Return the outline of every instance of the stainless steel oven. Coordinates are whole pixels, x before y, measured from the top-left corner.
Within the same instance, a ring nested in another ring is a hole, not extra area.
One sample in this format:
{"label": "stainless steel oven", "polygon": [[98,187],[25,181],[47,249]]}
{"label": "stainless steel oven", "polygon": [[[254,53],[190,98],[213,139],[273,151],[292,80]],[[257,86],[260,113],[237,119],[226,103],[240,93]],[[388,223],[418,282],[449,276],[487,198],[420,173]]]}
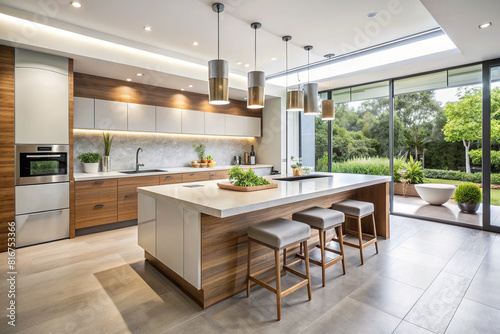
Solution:
{"label": "stainless steel oven", "polygon": [[39,184],[69,181],[69,145],[16,145],[16,156],[15,177],[16,185],[24,185]]}

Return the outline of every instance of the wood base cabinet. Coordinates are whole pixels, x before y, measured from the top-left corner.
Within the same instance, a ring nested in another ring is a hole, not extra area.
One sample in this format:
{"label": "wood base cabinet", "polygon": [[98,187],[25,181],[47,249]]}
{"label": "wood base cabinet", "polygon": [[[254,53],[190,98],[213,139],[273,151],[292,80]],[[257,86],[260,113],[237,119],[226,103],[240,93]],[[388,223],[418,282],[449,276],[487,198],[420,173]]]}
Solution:
{"label": "wood base cabinet", "polygon": [[117,179],[108,179],[102,180],[76,182],[75,189],[75,227],[76,229],[117,222]]}
{"label": "wood base cabinet", "polygon": [[123,221],[137,219],[138,215],[137,210],[137,187],[143,187],[150,186],[159,185],[159,175],[153,175],[155,176],[150,176],[127,178],[118,179],[118,204],[118,221]]}

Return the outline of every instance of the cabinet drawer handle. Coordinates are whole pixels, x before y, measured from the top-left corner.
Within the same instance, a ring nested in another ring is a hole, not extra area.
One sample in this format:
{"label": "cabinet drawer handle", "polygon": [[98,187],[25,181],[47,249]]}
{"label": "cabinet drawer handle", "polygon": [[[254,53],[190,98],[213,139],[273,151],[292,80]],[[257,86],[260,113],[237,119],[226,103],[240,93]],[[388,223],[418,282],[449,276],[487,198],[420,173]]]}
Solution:
{"label": "cabinet drawer handle", "polygon": [[130,195],[126,195],[123,197],[128,198],[132,198],[136,196],[136,194],[128,194]]}
{"label": "cabinet drawer handle", "polygon": [[191,173],[190,176],[194,176],[195,174],[196,173]]}
{"label": "cabinet drawer handle", "polygon": [[215,176],[217,174],[210,174],[210,176]]}
{"label": "cabinet drawer handle", "polygon": [[164,178],[169,179],[173,178],[173,176],[167,176]]}
{"label": "cabinet drawer handle", "polygon": [[100,208],[104,207],[104,204],[99,204],[94,206],[96,207],[94,208]]}
{"label": "cabinet drawer handle", "polygon": [[94,184],[100,184],[104,183],[104,181],[95,181]]}

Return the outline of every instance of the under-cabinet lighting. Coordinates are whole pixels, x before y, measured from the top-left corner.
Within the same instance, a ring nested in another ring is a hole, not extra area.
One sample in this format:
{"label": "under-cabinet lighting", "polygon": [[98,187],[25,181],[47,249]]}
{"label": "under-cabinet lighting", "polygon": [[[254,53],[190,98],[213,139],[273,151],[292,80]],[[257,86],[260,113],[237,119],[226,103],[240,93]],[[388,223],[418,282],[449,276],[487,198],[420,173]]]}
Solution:
{"label": "under-cabinet lighting", "polygon": [[204,137],[216,138],[237,139],[256,139],[252,136],[217,135],[201,134],[193,134],[171,133],[149,132],[143,132],[123,130],[110,130],[102,129],[104,130],[96,129],[82,129],[74,128],[72,132],[81,133],[98,133],[102,134],[104,132],[109,132],[114,134],[133,135],[151,135],[172,136],[195,137],[197,138]]}
{"label": "under-cabinet lighting", "polygon": [[133,80],[131,78],[127,78],[126,81],[131,82]]}

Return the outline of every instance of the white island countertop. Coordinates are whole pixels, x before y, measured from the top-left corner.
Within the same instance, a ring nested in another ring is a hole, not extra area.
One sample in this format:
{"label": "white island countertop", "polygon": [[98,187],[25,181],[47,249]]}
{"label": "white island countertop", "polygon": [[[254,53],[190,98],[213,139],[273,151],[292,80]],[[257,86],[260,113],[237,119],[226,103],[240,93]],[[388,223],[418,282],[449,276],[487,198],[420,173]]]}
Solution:
{"label": "white island countertop", "polygon": [[[102,172],[94,173],[86,173],[80,172],[74,173],[74,177],[75,181],[87,181],[100,179],[119,178],[123,178],[145,176],[156,175],[171,174],[184,173],[203,172],[207,172],[221,170],[226,170],[235,166],[229,165],[225,165],[217,166],[210,168],[206,167],[204,168],[182,167],[174,167],[156,168],[163,171],[148,172],[144,173],[145,172],[130,174],[122,173],[119,171]],[[242,168],[247,169],[270,168],[274,165],[260,164],[254,165],[240,165]],[[143,170],[146,170],[150,168],[140,168]]]}
{"label": "white island countertop", "polygon": [[269,189],[251,192],[242,192],[220,189],[216,184],[222,180],[173,184],[138,188],[139,193],[147,196],[179,205],[209,215],[222,218],[264,209],[277,206],[315,198],[387,182],[391,180],[389,176],[379,176],[356,174],[324,173],[316,173],[331,177],[313,178],[304,180],[286,181],[279,181],[271,179],[283,177],[279,175],[265,177],[278,184],[278,188]]}

